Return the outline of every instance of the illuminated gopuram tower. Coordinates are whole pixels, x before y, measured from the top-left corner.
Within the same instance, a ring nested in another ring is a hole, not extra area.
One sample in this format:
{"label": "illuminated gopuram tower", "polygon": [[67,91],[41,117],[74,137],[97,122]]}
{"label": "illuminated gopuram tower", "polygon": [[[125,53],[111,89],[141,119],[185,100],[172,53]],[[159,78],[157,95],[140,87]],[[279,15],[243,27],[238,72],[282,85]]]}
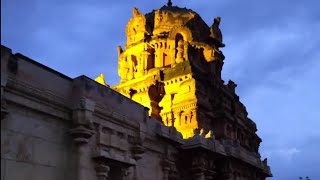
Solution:
{"label": "illuminated gopuram tower", "polygon": [[118,46],[119,62],[119,75],[121,79],[120,83],[113,87],[115,90],[150,109],[149,114],[168,126],[174,126],[186,139],[200,133],[208,137],[211,131],[217,139],[225,139],[238,140],[244,147],[257,152],[261,139],[254,133],[257,131],[255,123],[248,118],[246,110],[235,93],[236,84],[230,80],[227,84],[220,78],[225,55],[218,49],[224,47],[222,36],[219,26],[221,20],[220,17],[214,18],[212,25],[208,26],[197,13],[189,9],[168,5],[144,15],[137,8],[133,8],[133,16],[129,21],[126,28],[127,41],[124,49]]}
{"label": "illuminated gopuram tower", "polygon": [[139,12],[137,8],[133,8],[133,16],[129,21],[126,28],[127,41],[124,50],[118,46],[119,62],[119,67],[118,71],[121,78],[120,84],[113,88],[117,91],[150,109],[150,115],[162,122],[168,126],[173,126],[187,138],[193,136],[195,128],[207,134],[211,129],[218,133],[219,127],[225,121],[221,115],[226,107],[224,103],[227,103],[223,96],[230,99],[230,104],[234,95],[234,91],[229,89],[232,85],[227,86],[223,85],[221,78],[221,73],[224,57],[219,48],[225,46],[222,42],[222,36],[219,28],[220,18],[215,18],[213,24],[209,27],[196,12],[188,9],[170,6],[164,6],[158,10],[155,10],[145,15]]}

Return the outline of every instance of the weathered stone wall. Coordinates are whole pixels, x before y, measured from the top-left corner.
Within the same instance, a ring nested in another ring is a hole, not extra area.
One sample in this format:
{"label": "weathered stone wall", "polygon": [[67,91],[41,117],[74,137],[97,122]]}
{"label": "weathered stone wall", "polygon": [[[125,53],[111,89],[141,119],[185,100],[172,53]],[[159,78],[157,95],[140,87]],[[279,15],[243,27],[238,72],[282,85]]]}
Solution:
{"label": "weathered stone wall", "polygon": [[160,165],[161,157],[159,154],[154,152],[149,151],[144,154],[142,159],[138,162],[137,171],[138,169],[138,179],[145,180],[153,179],[156,180],[161,180],[163,179],[162,174],[162,169]]}
{"label": "weathered stone wall", "polygon": [[1,180],[97,180],[104,180],[108,178],[114,180],[174,180],[191,178],[198,180],[214,178],[224,180],[239,176],[249,178],[253,174],[248,174],[246,169],[235,171],[230,165],[235,163],[230,159],[237,159],[241,161],[240,166],[254,167],[256,177],[264,178],[271,175],[267,160],[261,161],[258,153],[248,151],[237,142],[225,139],[216,139],[211,130],[208,138],[198,129],[193,137],[185,140],[175,127],[168,127],[158,120],[149,117],[147,108],[111,89],[96,82],[88,77],[82,76],[72,79],[63,75],[20,54],[12,54],[11,50],[2,46],[1,51]]}
{"label": "weathered stone wall", "polygon": [[[163,174],[161,162],[168,149],[174,146],[164,140],[159,140],[158,134],[167,138],[181,136],[175,131],[169,132],[167,128],[148,116],[148,109],[113,90],[99,84],[85,76],[81,76],[74,79],[67,77],[20,54],[12,54],[11,50],[2,45],[1,50],[1,180],[39,179],[44,180],[74,180],[101,180],[105,178],[135,180],[163,179]],[[176,133],[173,137],[172,132]]]}
{"label": "weathered stone wall", "polygon": [[70,125],[70,116],[65,99],[61,97],[70,93],[71,79],[45,68],[41,65],[31,60],[25,60],[25,57],[19,54],[13,55],[9,49],[2,46],[1,49],[1,180],[37,179],[41,180],[52,179],[68,179],[70,163],[73,159],[72,146],[71,140],[67,133]]}
{"label": "weathered stone wall", "polygon": [[72,144],[69,137],[67,136],[68,124],[63,121],[53,117],[19,105],[8,103],[9,113],[6,118],[1,121],[1,180],[20,180],[25,179],[36,180],[46,180],[69,179],[67,166],[72,158],[71,146]]}

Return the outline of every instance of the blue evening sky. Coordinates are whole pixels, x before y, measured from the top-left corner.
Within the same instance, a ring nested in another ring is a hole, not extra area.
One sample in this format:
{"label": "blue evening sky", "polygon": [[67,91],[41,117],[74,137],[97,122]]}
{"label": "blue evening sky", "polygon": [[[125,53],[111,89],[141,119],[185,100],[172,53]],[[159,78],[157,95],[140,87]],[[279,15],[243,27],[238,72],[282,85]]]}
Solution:
{"label": "blue evening sky", "polygon": [[[174,5],[190,8],[199,13],[202,18],[211,25],[215,16],[222,16],[221,27],[226,47],[222,49],[226,57],[222,76],[225,81],[232,79],[238,84],[237,91],[242,101],[246,106],[250,117],[257,123],[258,133],[263,141],[260,147],[262,158],[267,157],[273,173],[275,180],[294,180],[301,176],[310,176],[312,180],[320,180],[320,79],[320,1],[314,0],[209,0],[173,0]],[[117,84],[119,80],[117,73],[117,55],[116,46],[125,44],[125,30],[126,24],[132,14],[132,7],[137,6],[141,12],[146,13],[161,7],[165,4],[165,0],[152,1],[148,0],[120,0],[116,1],[99,0],[1,0],[1,44],[6,46],[39,62],[73,78],[82,75],[94,78],[101,72],[105,74],[107,83],[111,85]]]}

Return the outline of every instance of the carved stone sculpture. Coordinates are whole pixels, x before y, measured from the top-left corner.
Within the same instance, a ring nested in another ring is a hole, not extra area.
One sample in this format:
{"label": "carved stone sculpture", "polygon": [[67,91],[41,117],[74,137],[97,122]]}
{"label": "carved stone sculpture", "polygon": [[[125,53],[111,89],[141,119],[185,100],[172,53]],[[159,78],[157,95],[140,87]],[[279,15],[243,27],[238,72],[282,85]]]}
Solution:
{"label": "carved stone sculpture", "polygon": [[127,45],[131,45],[129,44],[134,43],[137,41],[142,40],[145,36],[145,34],[148,34],[146,24],[146,18],[137,8],[133,8],[133,16],[129,21],[127,25],[126,32],[128,38]]}
{"label": "carved stone sculpture", "polygon": [[109,85],[107,85],[104,78],[104,74],[103,73],[99,73],[101,74],[96,78],[95,77],[95,81],[105,86],[108,86],[109,88]]}
{"label": "carved stone sculpture", "polygon": [[224,47],[225,45],[223,43],[222,35],[221,31],[219,27],[221,19],[220,17],[216,17],[214,20],[214,22],[210,28],[210,36],[215,39],[218,45],[218,47]]}
{"label": "carved stone sculpture", "polygon": [[177,51],[176,63],[179,63],[184,61],[184,44],[183,40],[180,40],[179,42],[178,40]]}

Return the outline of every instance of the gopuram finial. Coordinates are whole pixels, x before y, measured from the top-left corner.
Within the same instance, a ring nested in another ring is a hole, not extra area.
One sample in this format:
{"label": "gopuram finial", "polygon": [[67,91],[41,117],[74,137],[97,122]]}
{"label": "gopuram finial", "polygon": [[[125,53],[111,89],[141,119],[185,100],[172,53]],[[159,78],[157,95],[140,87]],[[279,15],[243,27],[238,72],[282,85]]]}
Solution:
{"label": "gopuram finial", "polygon": [[171,0],[168,0],[168,1],[167,5],[170,6],[172,6],[172,4]]}

